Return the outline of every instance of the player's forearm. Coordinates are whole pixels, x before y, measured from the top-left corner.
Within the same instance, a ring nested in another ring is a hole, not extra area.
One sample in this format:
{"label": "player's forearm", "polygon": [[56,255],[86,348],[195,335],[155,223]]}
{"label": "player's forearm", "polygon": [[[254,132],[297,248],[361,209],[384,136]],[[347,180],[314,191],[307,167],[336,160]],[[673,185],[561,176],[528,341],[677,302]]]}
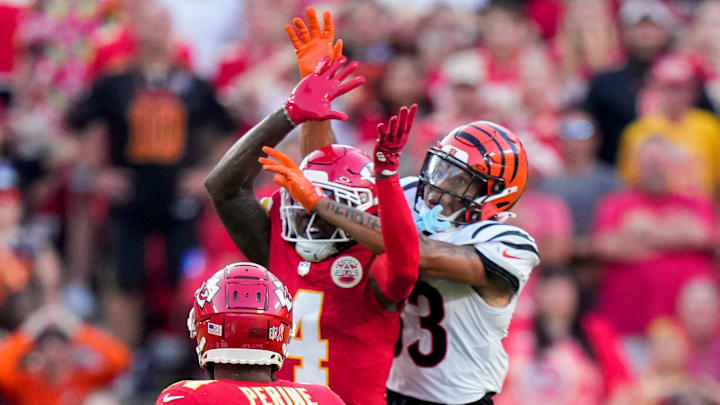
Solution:
{"label": "player's forearm", "polygon": [[303,158],[313,151],[325,146],[335,143],[335,137],[331,128],[330,120],[323,121],[309,121],[301,125],[300,144],[301,154]]}
{"label": "player's forearm", "polygon": [[[419,269],[421,274],[480,286],[486,283],[485,271],[482,262],[472,246],[461,246],[434,240],[419,234]],[[325,198],[318,201],[313,211],[327,221],[341,228],[367,249],[378,255],[385,252],[385,247],[380,219],[372,215]],[[415,227],[413,223],[409,229],[414,233]]]}
{"label": "player's forearm", "polygon": [[[419,251],[419,240],[418,235],[415,231],[413,218],[407,203],[397,175],[387,178],[377,175],[376,186],[379,203],[379,212],[380,220],[384,225],[382,229],[382,235],[388,261],[387,276],[380,286],[387,297],[394,301],[400,301],[409,295],[418,277]],[[380,277],[375,277],[379,282],[384,279]]]}
{"label": "player's forearm", "polygon": [[487,281],[484,266],[473,246],[469,245],[456,245],[441,241],[433,240],[424,235],[420,235],[420,255],[419,266],[420,274],[431,277],[447,279],[453,281],[479,286],[484,285]]}
{"label": "player's forearm", "polygon": [[327,221],[342,229],[349,234],[359,243],[369,250],[376,254],[381,254],[385,251],[379,217],[372,215],[326,198],[321,198],[314,207],[314,212]]}
{"label": "player's forearm", "polygon": [[293,125],[288,120],[282,107],[268,116],[242,136],[225,154],[220,161],[212,170],[206,179],[205,185],[211,197],[215,201],[232,198],[241,190],[252,190],[253,184],[262,167],[257,161],[258,157],[263,156],[262,146],[275,146],[293,129]]}

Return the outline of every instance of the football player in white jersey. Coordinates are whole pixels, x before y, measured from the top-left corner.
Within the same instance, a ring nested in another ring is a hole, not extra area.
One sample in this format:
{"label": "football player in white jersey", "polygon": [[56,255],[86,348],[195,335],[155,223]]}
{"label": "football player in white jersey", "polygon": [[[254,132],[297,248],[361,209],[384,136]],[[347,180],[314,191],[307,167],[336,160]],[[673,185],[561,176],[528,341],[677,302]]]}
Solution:
{"label": "football player in white jersey", "polygon": [[[476,121],[455,129],[429,150],[419,177],[402,179],[405,195],[419,231],[420,249],[419,279],[402,313],[402,330],[388,383],[388,403],[392,405],[428,404],[492,404],[492,396],[500,391],[508,369],[508,358],[501,343],[506,336],[519,294],[529,278],[531,271],[540,261],[534,239],[520,228],[502,223],[510,214],[508,210],[518,201],[526,185],[528,170],[527,155],[518,138],[505,127],[485,121]],[[344,230],[369,249],[379,253],[384,251],[381,227],[370,215],[349,207],[318,203],[312,211]],[[400,153],[406,142],[398,140],[393,146],[378,151],[387,162],[382,174],[389,176],[396,175]],[[313,192],[290,186],[290,193]],[[399,200],[397,209],[408,209]]]}

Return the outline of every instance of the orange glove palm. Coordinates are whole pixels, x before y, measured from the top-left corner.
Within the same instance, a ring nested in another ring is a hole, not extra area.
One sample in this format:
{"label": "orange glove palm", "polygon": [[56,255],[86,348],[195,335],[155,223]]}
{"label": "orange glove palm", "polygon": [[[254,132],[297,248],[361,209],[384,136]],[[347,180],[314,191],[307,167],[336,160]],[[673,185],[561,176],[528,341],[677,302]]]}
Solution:
{"label": "orange glove palm", "polygon": [[286,189],[295,200],[299,202],[308,212],[312,212],[315,205],[319,199],[324,198],[322,189],[314,185],[308,180],[295,162],[287,155],[272,148],[266,146],[261,149],[276,160],[261,157],[257,160],[263,165],[263,169],[272,172],[276,173],[273,179],[275,183]]}
{"label": "orange glove palm", "polygon": [[338,40],[333,47],[334,35],[334,26],[331,15],[328,11],[323,13],[324,27],[322,31],[315,11],[313,8],[306,8],[307,25],[299,18],[294,18],[293,22],[298,32],[289,24],[284,27],[296,51],[301,78],[311,74],[323,57],[327,56],[334,60],[342,56],[342,50],[343,44],[342,40]]}

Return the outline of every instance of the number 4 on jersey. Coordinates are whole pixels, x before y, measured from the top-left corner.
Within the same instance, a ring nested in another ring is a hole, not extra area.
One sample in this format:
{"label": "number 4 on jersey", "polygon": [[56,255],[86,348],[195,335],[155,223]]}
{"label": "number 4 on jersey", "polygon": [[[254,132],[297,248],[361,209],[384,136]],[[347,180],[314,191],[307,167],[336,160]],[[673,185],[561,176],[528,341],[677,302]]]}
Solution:
{"label": "number 4 on jersey", "polygon": [[322,361],[327,361],[329,357],[327,340],[321,338],[320,318],[321,319],[324,292],[300,289],[296,292],[294,302],[294,316],[295,334],[288,348],[288,357],[300,360],[300,364],[294,368],[294,381],[302,383],[329,385],[328,369],[322,366]]}

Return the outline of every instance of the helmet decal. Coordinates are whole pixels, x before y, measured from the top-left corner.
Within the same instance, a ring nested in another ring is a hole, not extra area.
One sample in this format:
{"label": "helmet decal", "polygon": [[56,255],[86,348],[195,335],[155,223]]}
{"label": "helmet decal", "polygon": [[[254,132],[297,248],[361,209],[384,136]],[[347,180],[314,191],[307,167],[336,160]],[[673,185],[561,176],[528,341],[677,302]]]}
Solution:
{"label": "helmet decal", "polygon": [[485,121],[476,121],[456,128],[429,150],[420,174],[414,208],[417,212],[423,206],[418,204],[421,200],[429,209],[442,203],[444,214],[438,217],[458,225],[491,218],[513,206],[522,194],[527,183],[527,158],[526,153],[520,141],[511,131],[497,124]]}

